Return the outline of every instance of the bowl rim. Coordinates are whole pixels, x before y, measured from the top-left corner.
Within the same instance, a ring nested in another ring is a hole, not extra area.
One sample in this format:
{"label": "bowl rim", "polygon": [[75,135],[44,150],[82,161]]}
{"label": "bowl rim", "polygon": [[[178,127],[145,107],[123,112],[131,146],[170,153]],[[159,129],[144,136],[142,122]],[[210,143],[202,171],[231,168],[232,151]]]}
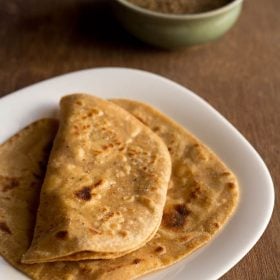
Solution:
{"label": "bowl rim", "polygon": [[216,9],[205,12],[198,13],[192,14],[174,14],[168,13],[158,12],[137,6],[137,5],[132,3],[127,0],[115,0],[113,1],[117,2],[125,7],[141,14],[153,17],[165,19],[179,20],[190,19],[197,19],[215,16],[228,11],[232,9],[236,6],[242,4],[243,0],[234,0],[227,4]]}

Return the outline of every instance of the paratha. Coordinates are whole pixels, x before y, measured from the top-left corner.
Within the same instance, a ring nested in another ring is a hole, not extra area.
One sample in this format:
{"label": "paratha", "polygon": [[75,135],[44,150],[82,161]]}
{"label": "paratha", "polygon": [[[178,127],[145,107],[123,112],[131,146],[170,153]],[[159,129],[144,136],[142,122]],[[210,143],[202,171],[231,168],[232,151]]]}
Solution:
{"label": "paratha", "polygon": [[[19,211],[24,217],[21,235],[16,235],[3,232],[0,241],[1,254],[17,268],[21,270],[33,279],[40,280],[112,280],[125,280],[134,279],[149,272],[166,267],[178,261],[206,243],[220,230],[232,214],[238,203],[239,189],[237,180],[233,173],[223,164],[219,158],[197,139],[182,127],[155,109],[145,104],[133,101],[121,100],[113,101],[127,110],[156,132],[164,141],[170,150],[173,167],[171,179],[167,195],[167,202],[164,210],[163,219],[158,232],[151,241],[136,251],[116,259],[106,260],[96,260],[72,262],[60,262],[26,265],[20,263],[21,255],[28,248],[28,243],[32,238],[32,230],[35,213],[29,212],[27,206],[36,204],[38,197],[30,196],[26,202],[26,208],[10,211],[12,209],[3,209],[10,218],[11,223],[8,227],[16,226]],[[22,199],[22,193],[15,193],[11,198],[12,204]],[[30,182],[26,182],[24,188],[28,189],[33,178],[30,178]],[[4,234],[7,238],[2,242]],[[16,159],[15,155],[11,154],[10,156]],[[38,189],[31,189],[38,193]],[[17,244],[12,246],[7,244]],[[43,138],[44,134],[40,132]]]}
{"label": "paratha", "polygon": [[171,172],[171,162],[170,155],[163,141],[153,132],[125,110],[108,101],[93,96],[82,94],[74,94],[62,98],[61,103],[60,126],[52,150],[41,194],[34,235],[31,246],[21,259],[25,263],[33,263],[68,260],[111,258],[118,257],[142,246],[154,236],[160,224]]}
{"label": "paratha", "polygon": [[44,119],[31,124],[19,132],[14,136],[0,146],[0,252],[2,256],[15,266],[19,266],[21,256],[29,246],[32,238],[35,221],[36,213],[39,201],[40,191],[52,143],[58,128],[58,121],[51,119]]}

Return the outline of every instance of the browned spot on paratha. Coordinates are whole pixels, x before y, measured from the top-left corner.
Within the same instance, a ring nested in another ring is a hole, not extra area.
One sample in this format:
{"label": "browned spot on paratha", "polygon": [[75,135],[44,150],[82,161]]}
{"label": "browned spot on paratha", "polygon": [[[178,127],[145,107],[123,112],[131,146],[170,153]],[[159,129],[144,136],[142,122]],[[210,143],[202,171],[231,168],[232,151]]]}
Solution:
{"label": "browned spot on paratha", "polygon": [[132,263],[135,264],[139,264],[142,260],[138,258],[137,258],[135,259],[134,259]]}
{"label": "browned spot on paratha", "polygon": [[227,187],[230,189],[234,189],[235,188],[235,184],[231,182],[229,182],[228,184],[227,182]]}
{"label": "browned spot on paratha", "polygon": [[81,200],[87,201],[91,200],[92,195],[91,194],[91,188],[89,187],[84,187],[80,190],[75,192],[76,197]]}
{"label": "browned spot on paratha", "polygon": [[12,234],[11,230],[10,229],[6,223],[7,222],[0,222],[0,230],[6,233],[11,234]]}
{"label": "browned spot on paratha", "polygon": [[113,212],[109,212],[105,214],[101,220],[103,223],[107,221],[115,215]]}
{"label": "browned spot on paratha", "polygon": [[187,216],[191,213],[190,212],[186,207],[184,204],[178,204],[171,208],[166,210],[163,215],[163,225],[168,228],[176,230],[181,228],[185,225]]}
{"label": "browned spot on paratha", "polygon": [[101,185],[103,184],[103,180],[101,179],[97,181],[97,182],[90,186],[84,187],[81,189],[75,192],[76,197],[82,200],[87,201],[91,200],[92,194],[91,195],[91,190],[94,188],[96,188]]}
{"label": "browned spot on paratha", "polygon": [[124,230],[120,231],[119,230],[119,234],[124,237],[128,236],[128,232]]}
{"label": "browned spot on paratha", "polygon": [[216,228],[219,228],[219,223],[215,222],[214,224],[213,222],[213,226]]}
{"label": "browned spot on paratha", "polygon": [[2,191],[4,192],[9,191],[19,186],[20,184],[19,178],[14,177],[2,176],[0,174],[0,182],[2,185]]}
{"label": "browned spot on paratha", "polygon": [[99,180],[95,183],[94,183],[93,187],[97,187],[101,185],[103,182],[103,180],[101,179]]}
{"label": "browned spot on paratha", "polygon": [[156,253],[160,255],[167,253],[166,252],[166,248],[162,246],[157,246],[155,250]]}
{"label": "browned spot on paratha", "polygon": [[91,227],[89,227],[89,231],[93,234],[100,234],[103,233],[99,230],[95,228]]}
{"label": "browned spot on paratha", "polygon": [[68,236],[68,232],[66,231],[60,231],[56,233],[55,236],[56,238],[61,239],[62,239],[62,240],[67,238]]}
{"label": "browned spot on paratha", "polygon": [[200,196],[202,191],[201,192],[201,188],[198,184],[194,189],[194,191],[193,189],[190,193],[190,198],[195,199],[199,197]]}
{"label": "browned spot on paratha", "polygon": [[189,212],[184,204],[178,204],[174,206],[175,210],[181,215],[183,216],[187,216],[189,213]]}
{"label": "browned spot on paratha", "polygon": [[92,272],[92,270],[90,268],[86,267],[81,267],[83,268],[79,268],[81,269],[79,270],[81,274],[84,274],[85,276]]}
{"label": "browned spot on paratha", "polygon": [[158,126],[156,126],[151,129],[155,132],[160,132],[161,128]]}

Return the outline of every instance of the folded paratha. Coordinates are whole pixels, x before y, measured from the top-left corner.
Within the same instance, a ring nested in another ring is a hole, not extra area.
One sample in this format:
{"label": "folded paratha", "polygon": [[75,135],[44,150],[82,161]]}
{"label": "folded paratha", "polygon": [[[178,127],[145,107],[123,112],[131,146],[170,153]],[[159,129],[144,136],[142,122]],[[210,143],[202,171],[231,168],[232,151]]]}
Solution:
{"label": "folded paratha", "polygon": [[[0,252],[9,262],[32,278],[38,280],[85,280],[106,279],[123,280],[134,279],[149,272],[171,265],[189,254],[210,240],[217,231],[221,229],[233,212],[238,202],[238,196],[239,190],[237,180],[230,170],[206,147],[197,139],[180,126],[150,106],[134,101],[118,100],[114,103],[126,109],[155,131],[164,141],[169,148],[171,154],[173,167],[172,176],[167,195],[167,202],[164,210],[163,219],[158,232],[145,246],[131,253],[116,259],[106,260],[96,260],[72,262],[57,262],[27,265],[20,262],[22,254],[28,248],[28,244],[32,238],[32,230],[35,213],[28,210],[30,206],[37,204],[38,196],[34,195],[24,198],[21,192],[17,192],[10,196],[10,203],[14,204],[21,200],[25,200],[25,207],[12,209],[1,203],[1,210],[9,220],[8,226],[17,234],[12,234],[2,229],[0,241]],[[9,141],[0,148],[0,163],[12,158],[17,162],[17,155],[11,154],[5,158],[1,156],[3,147],[10,146]],[[34,177],[30,177],[22,186],[23,194],[27,191]],[[20,215],[24,218],[18,228],[18,219]],[[37,134],[45,137],[43,131],[38,131]],[[43,162],[40,157],[34,161],[40,161],[43,167]],[[39,189],[31,189],[38,195]],[[6,176],[10,174],[11,170],[7,170]],[[29,172],[33,172],[31,165]],[[24,141],[29,141],[27,137]],[[18,145],[15,140],[14,145]]]}
{"label": "folded paratha", "polygon": [[164,143],[157,135],[126,111],[112,103],[93,96],[78,94],[63,97],[61,104],[60,126],[52,150],[41,194],[34,235],[31,246],[27,252],[23,255],[22,262],[28,263],[51,262],[49,261],[112,258],[125,254],[142,246],[154,236],[160,224],[171,172],[171,162],[170,155]]}

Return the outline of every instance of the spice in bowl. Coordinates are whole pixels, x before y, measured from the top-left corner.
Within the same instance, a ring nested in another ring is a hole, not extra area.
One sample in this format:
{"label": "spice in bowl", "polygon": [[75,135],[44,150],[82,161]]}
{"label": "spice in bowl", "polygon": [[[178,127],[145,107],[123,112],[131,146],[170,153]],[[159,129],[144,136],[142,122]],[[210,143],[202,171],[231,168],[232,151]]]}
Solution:
{"label": "spice in bowl", "polygon": [[213,10],[224,6],[233,1],[231,0],[126,0],[142,8],[162,13],[177,14],[192,14],[205,12]]}

